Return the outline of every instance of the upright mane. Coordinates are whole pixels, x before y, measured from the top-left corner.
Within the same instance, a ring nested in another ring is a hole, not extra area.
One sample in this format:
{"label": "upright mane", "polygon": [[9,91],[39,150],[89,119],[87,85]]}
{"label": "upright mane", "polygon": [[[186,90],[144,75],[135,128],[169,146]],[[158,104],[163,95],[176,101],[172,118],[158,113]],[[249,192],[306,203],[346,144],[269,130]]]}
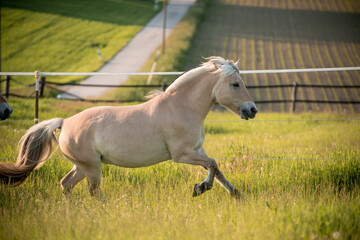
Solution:
{"label": "upright mane", "polygon": [[211,72],[215,74],[219,73],[223,75],[225,77],[231,76],[233,73],[238,72],[239,74],[239,70],[237,66],[238,62],[239,61],[235,62],[231,60],[225,60],[224,58],[217,56],[213,56],[205,59],[209,60],[201,65],[203,66],[207,66],[210,68],[211,66],[215,66],[215,70],[214,70]]}
{"label": "upright mane", "polygon": [[[237,64],[238,63],[231,60],[225,60],[224,58],[217,56],[213,56],[206,58],[207,62],[203,63],[198,67],[193,69],[186,72],[178,78],[167,88],[165,92],[171,91],[189,80],[202,74],[206,72],[213,74],[220,74],[224,77],[230,76],[234,73],[239,71]],[[160,90],[153,90],[146,95],[146,99],[150,99],[162,94],[164,92]]]}

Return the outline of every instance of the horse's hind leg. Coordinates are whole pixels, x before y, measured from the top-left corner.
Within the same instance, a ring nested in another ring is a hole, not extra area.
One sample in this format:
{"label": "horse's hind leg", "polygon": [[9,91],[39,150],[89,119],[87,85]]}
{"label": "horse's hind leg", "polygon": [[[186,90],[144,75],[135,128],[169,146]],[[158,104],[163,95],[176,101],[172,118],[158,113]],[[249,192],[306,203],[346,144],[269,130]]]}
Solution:
{"label": "horse's hind leg", "polygon": [[102,197],[101,188],[100,190],[101,174],[101,162],[99,158],[99,161],[90,162],[83,166],[83,170],[86,176],[88,183],[89,191],[92,197],[93,196],[98,197]]}
{"label": "horse's hind leg", "polygon": [[76,122],[75,124],[74,120],[67,119],[64,122],[61,133],[59,137],[59,145],[61,150],[66,157],[77,166],[62,180],[65,183],[61,185],[63,185],[65,190],[71,189],[76,183],[85,177],[87,178],[90,192],[91,196],[96,196],[101,193],[100,189],[101,169],[101,156],[95,148],[93,140],[93,136],[94,132],[90,128],[85,131],[81,131],[77,132],[77,129],[72,127],[72,125],[76,124],[80,125],[82,123]]}
{"label": "horse's hind leg", "polygon": [[63,178],[60,181],[63,193],[65,196],[66,198],[71,192],[71,191],[75,186],[75,185],[83,179],[85,178],[85,174],[75,165],[74,166],[70,172]]}
{"label": "horse's hind leg", "polygon": [[94,151],[89,150],[85,151],[76,151],[73,149],[69,149],[64,147],[61,149],[64,154],[70,161],[74,163],[74,168],[61,180],[61,184],[65,193],[71,191],[74,186],[85,177],[87,178],[90,194],[93,196],[101,196],[100,184],[101,176],[101,159],[99,154]]}
{"label": "horse's hind leg", "polygon": [[74,188],[76,184],[86,177],[87,178],[90,194],[93,196],[101,196],[100,184],[101,172],[101,163],[97,164],[92,164],[80,165],[78,162],[78,165],[74,165],[73,169],[61,180],[61,184],[63,192],[65,196],[68,196],[73,188]]}

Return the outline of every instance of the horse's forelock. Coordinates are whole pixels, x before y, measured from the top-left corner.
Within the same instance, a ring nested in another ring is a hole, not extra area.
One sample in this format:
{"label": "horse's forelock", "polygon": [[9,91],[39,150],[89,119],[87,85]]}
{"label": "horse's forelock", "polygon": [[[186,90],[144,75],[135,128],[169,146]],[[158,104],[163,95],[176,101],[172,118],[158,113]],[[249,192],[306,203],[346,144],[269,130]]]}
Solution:
{"label": "horse's forelock", "polygon": [[205,59],[209,60],[201,65],[214,68],[213,69],[211,72],[215,74],[219,73],[223,74],[223,76],[227,77],[231,75],[236,72],[240,73],[239,72],[239,70],[235,62],[231,60],[225,60],[224,58],[217,56],[215,57],[210,57]]}

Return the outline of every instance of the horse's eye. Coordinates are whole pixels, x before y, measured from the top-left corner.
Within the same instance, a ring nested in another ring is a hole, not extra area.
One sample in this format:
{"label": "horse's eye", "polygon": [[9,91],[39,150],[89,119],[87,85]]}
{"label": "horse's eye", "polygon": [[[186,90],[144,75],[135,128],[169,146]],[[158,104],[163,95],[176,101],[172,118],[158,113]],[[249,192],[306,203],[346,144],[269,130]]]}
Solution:
{"label": "horse's eye", "polygon": [[234,87],[239,87],[239,83],[236,82],[231,85]]}

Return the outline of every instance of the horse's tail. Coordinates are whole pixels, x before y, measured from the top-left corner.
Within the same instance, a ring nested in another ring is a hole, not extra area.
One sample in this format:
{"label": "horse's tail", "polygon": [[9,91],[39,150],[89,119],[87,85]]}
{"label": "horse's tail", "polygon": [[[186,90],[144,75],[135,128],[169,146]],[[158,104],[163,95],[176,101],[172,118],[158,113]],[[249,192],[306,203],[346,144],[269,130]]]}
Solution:
{"label": "horse's tail", "polygon": [[22,183],[29,175],[34,169],[41,167],[44,162],[48,159],[52,151],[52,143],[57,141],[54,133],[56,129],[61,128],[64,119],[57,118],[45,121],[44,121],[30,128],[27,132],[21,139],[19,143],[20,146],[19,153],[16,163],[0,163],[0,182],[4,184],[18,185]]}

